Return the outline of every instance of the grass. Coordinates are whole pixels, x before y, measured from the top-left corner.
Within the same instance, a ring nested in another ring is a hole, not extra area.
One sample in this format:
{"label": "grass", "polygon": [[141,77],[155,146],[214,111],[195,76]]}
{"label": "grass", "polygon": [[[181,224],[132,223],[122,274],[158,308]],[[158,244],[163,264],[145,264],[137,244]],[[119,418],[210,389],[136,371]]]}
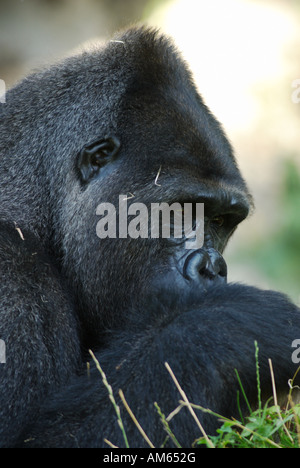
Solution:
{"label": "grass", "polygon": [[[169,423],[180,411],[183,407],[187,407],[199,429],[201,436],[190,443],[192,447],[205,446],[211,448],[300,448],[300,404],[294,404],[292,397],[293,390],[298,387],[293,384],[300,367],[289,382],[290,389],[286,406],[282,408],[278,405],[274,375],[271,361],[269,359],[270,372],[272,381],[273,395],[264,405],[262,404],[258,356],[258,346],[255,342],[256,373],[258,404],[258,408],[253,411],[250,406],[238,373],[236,373],[242,396],[245,400],[250,414],[244,418],[240,409],[240,397],[238,393],[237,404],[239,409],[240,419],[229,419],[210,410],[189,402],[186,395],[169,365],[165,363],[167,369],[182,398],[179,402],[179,406],[166,417],[157,403],[154,404],[166,433],[166,438],[158,448],[163,447],[170,438],[176,448],[181,448],[180,439],[180,434],[174,434],[171,429]],[[103,382],[108,391],[109,398],[115,409],[119,426],[124,438],[125,447],[129,448],[129,444],[121,417],[120,409],[114,400],[112,389],[98,361],[91,351],[92,357],[102,377]],[[207,435],[196,414],[196,410],[210,414],[218,419],[221,424],[215,435]],[[151,448],[155,448],[136,418],[128,404],[121,389],[119,394],[125,408],[141,434]],[[105,439],[106,443],[112,447],[116,447],[113,443]]]}
{"label": "grass", "polygon": [[[120,409],[115,400],[112,388],[109,384],[107,380],[106,375],[102,369],[99,362],[96,358],[93,352],[90,350],[90,354],[95,363],[97,368],[99,371],[101,375],[104,386],[106,387],[108,392],[109,398],[115,410],[117,418],[118,424],[123,435],[124,440],[126,449],[130,447],[129,446],[126,434],[121,416]],[[108,445],[114,448],[117,448],[112,443],[106,440],[105,440]]]}

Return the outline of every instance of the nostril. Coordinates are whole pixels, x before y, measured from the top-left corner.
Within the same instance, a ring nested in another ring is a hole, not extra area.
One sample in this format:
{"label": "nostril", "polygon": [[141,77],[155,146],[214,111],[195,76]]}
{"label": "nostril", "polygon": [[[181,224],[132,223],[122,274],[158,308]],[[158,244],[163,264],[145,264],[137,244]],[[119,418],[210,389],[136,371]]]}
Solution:
{"label": "nostril", "polygon": [[185,261],[183,268],[183,275],[186,279],[193,280],[198,280],[201,273],[205,271],[207,267],[208,255],[203,249],[199,249],[189,254]]}
{"label": "nostril", "polygon": [[227,279],[227,265],[222,255],[216,250],[210,247],[207,251],[210,259],[212,270],[215,276],[218,276]]}
{"label": "nostril", "polygon": [[226,281],[227,279],[227,266],[225,261],[220,253],[212,248],[207,249],[199,249],[195,251],[188,255],[183,266],[183,275],[186,279],[191,280],[195,280],[199,281],[202,277],[213,281],[217,279],[219,280]]}

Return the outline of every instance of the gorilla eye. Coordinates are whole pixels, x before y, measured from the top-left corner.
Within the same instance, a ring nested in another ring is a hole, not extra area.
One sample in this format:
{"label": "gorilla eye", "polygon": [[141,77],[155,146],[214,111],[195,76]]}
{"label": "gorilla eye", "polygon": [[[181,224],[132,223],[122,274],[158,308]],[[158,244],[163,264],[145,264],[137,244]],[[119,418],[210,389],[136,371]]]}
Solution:
{"label": "gorilla eye", "polygon": [[217,216],[213,218],[212,221],[217,227],[221,227],[224,223],[224,221],[225,221],[223,216]]}
{"label": "gorilla eye", "polygon": [[88,145],[83,147],[78,156],[77,163],[77,167],[79,174],[82,183],[87,183],[95,176],[99,173],[100,169],[105,166],[114,159],[117,154],[120,147],[120,141],[115,137],[105,137],[105,138],[97,140],[93,142]]}

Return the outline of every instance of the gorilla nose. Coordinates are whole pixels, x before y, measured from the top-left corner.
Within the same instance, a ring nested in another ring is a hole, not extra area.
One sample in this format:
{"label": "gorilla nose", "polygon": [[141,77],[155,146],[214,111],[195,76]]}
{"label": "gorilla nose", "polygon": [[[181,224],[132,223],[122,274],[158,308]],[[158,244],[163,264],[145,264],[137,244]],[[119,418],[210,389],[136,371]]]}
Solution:
{"label": "gorilla nose", "polygon": [[202,248],[195,251],[188,255],[183,266],[183,275],[186,279],[190,280],[194,280],[198,281],[205,278],[206,279],[214,281],[217,280],[223,282],[227,282],[227,266],[225,261],[220,253],[216,250],[212,248],[204,249]]}

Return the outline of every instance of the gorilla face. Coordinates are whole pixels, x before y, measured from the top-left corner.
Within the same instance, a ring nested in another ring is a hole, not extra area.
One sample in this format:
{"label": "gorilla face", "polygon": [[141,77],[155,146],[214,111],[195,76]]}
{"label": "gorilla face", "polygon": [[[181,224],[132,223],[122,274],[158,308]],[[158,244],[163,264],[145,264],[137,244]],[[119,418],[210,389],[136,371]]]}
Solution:
{"label": "gorilla face", "polygon": [[[76,182],[72,184],[72,193],[66,193],[62,219],[68,220],[63,236],[64,264],[65,271],[77,291],[82,317],[91,314],[91,331],[98,333],[106,326],[121,326],[126,317],[124,311],[135,301],[142,303],[146,296],[165,287],[168,291],[171,285],[184,293],[190,285],[205,288],[212,284],[226,281],[226,265],[221,254],[229,238],[240,221],[247,216],[251,201],[245,184],[237,168],[231,148],[218,123],[209,112],[196,90],[184,65],[173,50],[166,50],[167,60],[159,63],[152,57],[157,53],[157,61],[161,56],[161,50],[151,49],[152,61],[136,62],[128,44],[125,53],[128,65],[121,92],[118,84],[114,83],[109,91],[100,88],[96,100],[106,100],[106,107],[101,116],[102,133],[96,138],[88,139],[73,158],[71,173]],[[121,194],[125,195],[128,211],[133,203],[143,203],[151,212],[151,203],[178,203],[204,204],[204,243],[201,249],[189,250],[185,248],[185,239],[141,238],[122,237],[99,239],[96,234],[96,226],[100,218],[96,214],[98,204],[111,203],[116,209],[116,220],[120,219],[119,198]],[[111,44],[109,60],[114,62],[123,44]],[[176,74],[172,67],[172,60],[176,62]],[[110,95],[112,104],[108,105]]]}

